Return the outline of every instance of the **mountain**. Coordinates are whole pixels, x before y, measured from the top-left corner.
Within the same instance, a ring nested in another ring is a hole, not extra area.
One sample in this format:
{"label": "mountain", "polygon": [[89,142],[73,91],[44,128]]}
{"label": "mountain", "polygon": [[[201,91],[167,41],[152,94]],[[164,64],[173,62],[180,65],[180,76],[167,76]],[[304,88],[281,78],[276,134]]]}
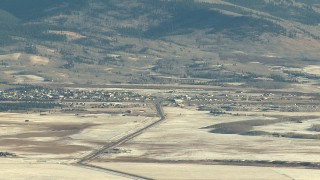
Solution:
{"label": "mountain", "polygon": [[[316,0],[248,0],[203,0],[199,1],[189,0],[110,0],[1,0],[0,5],[0,50],[1,70],[5,72],[0,78],[3,83],[32,83],[46,82],[86,84],[125,83],[175,83],[198,84],[224,84],[228,82],[239,82],[249,84],[258,78],[263,79],[274,77],[275,72],[268,69],[273,66],[284,66],[303,68],[311,63],[318,64],[320,37],[319,25],[320,5]],[[294,81],[291,75],[282,71],[275,73],[287,82]]]}

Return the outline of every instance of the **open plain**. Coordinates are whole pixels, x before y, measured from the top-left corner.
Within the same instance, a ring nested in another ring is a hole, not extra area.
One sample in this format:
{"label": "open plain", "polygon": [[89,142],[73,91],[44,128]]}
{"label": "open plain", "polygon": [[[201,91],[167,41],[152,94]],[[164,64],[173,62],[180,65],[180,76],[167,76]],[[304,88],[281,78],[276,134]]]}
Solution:
{"label": "open plain", "polygon": [[[227,88],[213,87],[204,91],[205,85],[194,89],[187,86],[177,87],[171,86],[169,91],[159,86],[147,86],[142,89],[134,85],[116,86],[109,87],[81,88],[72,87],[63,89],[57,89],[33,87],[20,90],[19,88],[8,91],[1,91],[0,97],[7,100],[2,102],[2,108],[6,108],[15,97],[22,101],[17,104],[38,107],[37,102],[42,104],[43,108],[28,107],[26,111],[19,110],[0,113],[0,123],[1,151],[5,152],[0,164],[4,169],[1,173],[6,175],[9,179],[15,177],[19,179],[44,179],[48,177],[70,179],[79,176],[75,172],[83,169],[81,177],[89,176],[96,179],[226,179],[317,179],[319,173],[320,133],[318,128],[320,116],[318,104],[306,105],[305,101],[318,98],[315,93],[299,92],[304,95],[297,96],[289,92],[280,91],[260,92],[254,89],[247,89],[245,93]],[[31,104],[22,100],[30,97],[41,98],[42,102],[35,101]],[[18,168],[23,168],[28,172],[14,175],[13,172]],[[295,112],[285,106],[290,106],[296,101]],[[235,103],[241,103],[240,108],[229,103],[231,99]],[[276,101],[278,94],[287,100]],[[66,168],[70,170],[61,176],[60,172]],[[259,103],[265,104],[260,108]],[[36,170],[41,166],[41,171]]]}
{"label": "open plain", "polygon": [[116,140],[122,136],[146,124],[153,122],[155,118],[141,117],[124,117],[120,115],[92,114],[51,114],[41,115],[38,113],[23,114],[13,113],[0,113],[1,121],[1,150],[4,151],[13,152],[26,161],[34,162],[34,161],[63,163],[61,162],[73,162],[89,153],[96,148],[106,143]]}

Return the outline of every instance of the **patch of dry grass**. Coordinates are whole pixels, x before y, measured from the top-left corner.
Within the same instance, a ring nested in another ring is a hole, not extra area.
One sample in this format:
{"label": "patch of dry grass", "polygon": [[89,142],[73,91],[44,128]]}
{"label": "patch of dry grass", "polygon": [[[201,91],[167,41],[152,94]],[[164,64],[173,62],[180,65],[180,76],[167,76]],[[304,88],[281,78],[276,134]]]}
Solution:
{"label": "patch of dry grass", "polygon": [[313,131],[320,132],[320,124],[313,124],[312,127],[309,128],[310,131]]}

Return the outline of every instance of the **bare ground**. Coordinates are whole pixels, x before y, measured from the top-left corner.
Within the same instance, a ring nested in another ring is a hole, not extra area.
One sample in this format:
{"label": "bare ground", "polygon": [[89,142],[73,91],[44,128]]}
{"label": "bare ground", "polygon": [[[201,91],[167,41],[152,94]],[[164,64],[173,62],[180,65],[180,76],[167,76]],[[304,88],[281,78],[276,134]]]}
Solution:
{"label": "bare ground", "polygon": [[170,164],[148,163],[122,163],[113,162],[109,163],[93,163],[102,167],[103,167],[121,171],[125,171],[133,174],[137,174],[148,177],[154,179],[184,179],[188,180],[194,179],[205,180],[209,179],[214,180],[219,180],[223,179],[232,180],[246,180],[250,179],[261,180],[272,180],[276,179],[287,180],[297,179],[298,180],[317,180],[320,175],[320,171],[318,170],[305,169],[283,168],[261,167],[235,166],[211,165],[183,164]]}
{"label": "bare ground", "polygon": [[[266,136],[246,136],[234,134],[220,134],[210,133],[208,129],[201,129],[210,125],[228,122],[250,120],[268,118],[261,116],[232,116],[228,115],[215,117],[206,112],[200,112],[191,109],[171,108],[164,108],[168,118],[164,123],[159,126],[154,128],[138,137],[132,141],[119,147],[130,151],[130,153],[110,154],[105,154],[102,159],[136,159],[145,158],[159,160],[172,160],[174,161],[185,160],[257,160],[288,161],[319,162],[320,144],[319,140],[307,139],[297,139]],[[300,124],[295,123],[297,127]]]}

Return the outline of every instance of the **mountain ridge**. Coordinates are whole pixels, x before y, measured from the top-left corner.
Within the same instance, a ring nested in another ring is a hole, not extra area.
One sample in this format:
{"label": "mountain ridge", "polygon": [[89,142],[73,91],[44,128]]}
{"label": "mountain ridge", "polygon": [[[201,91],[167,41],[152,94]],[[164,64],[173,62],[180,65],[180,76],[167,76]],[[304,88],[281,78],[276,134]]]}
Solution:
{"label": "mountain ridge", "polygon": [[[243,64],[242,55],[251,60],[253,56],[259,60],[260,66],[281,65],[284,60],[292,66],[302,67],[306,65],[304,59],[316,59],[320,55],[318,50],[320,33],[317,18],[311,21],[307,17],[311,13],[312,17],[318,15],[316,2],[290,0],[281,2],[261,0],[251,3],[247,0],[242,1],[228,0],[203,0],[199,1],[189,0],[125,0],[121,1],[111,0],[107,1],[101,0],[60,1],[44,0],[36,6],[38,2],[29,0],[23,1],[33,8],[23,9],[22,4],[17,4],[18,0],[9,1],[5,0],[0,2],[0,7],[12,18],[19,18],[12,26],[2,26],[1,31],[0,53],[6,57],[12,57],[10,53],[19,53],[26,54],[19,58],[20,64],[4,58],[8,75],[1,77],[3,82],[9,82],[14,81],[15,74],[35,74],[40,76],[48,82],[85,83],[153,83],[159,81],[166,83],[174,83],[182,78],[207,77],[208,81],[218,82],[217,78],[231,77],[230,81],[239,80],[243,73],[250,70],[237,68],[223,67],[225,73],[219,74],[204,71],[194,72],[194,63],[221,64]],[[153,67],[157,65],[161,59],[173,61],[176,67],[181,69],[175,72],[157,68],[160,72],[166,72],[165,76],[154,71]],[[49,63],[45,65],[34,65],[28,62],[32,55],[49,59]],[[274,72],[262,72],[253,69],[250,73],[254,73],[263,76]],[[282,76],[287,76],[284,72],[279,72]],[[31,10],[37,12],[28,15]],[[241,52],[242,56],[233,56]],[[286,10],[292,14],[285,15]],[[306,13],[310,8],[314,10]],[[87,76],[83,82],[83,76]],[[5,15],[0,15],[6,19]],[[18,5],[15,9],[11,8]]]}

